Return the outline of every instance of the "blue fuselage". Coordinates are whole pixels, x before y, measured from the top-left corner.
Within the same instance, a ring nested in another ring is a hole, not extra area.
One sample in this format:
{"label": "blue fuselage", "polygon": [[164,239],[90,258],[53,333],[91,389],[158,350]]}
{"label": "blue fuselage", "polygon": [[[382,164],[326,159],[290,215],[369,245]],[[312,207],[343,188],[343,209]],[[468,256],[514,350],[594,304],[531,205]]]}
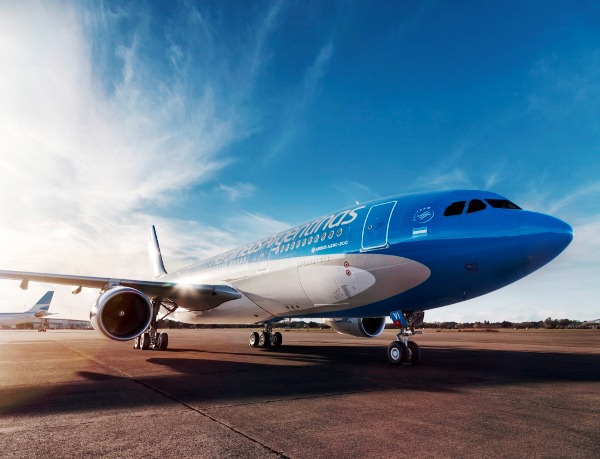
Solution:
{"label": "blue fuselage", "polygon": [[168,276],[167,279],[194,282],[225,282],[245,294],[243,300],[256,306],[249,315],[241,306],[224,304],[212,311],[196,312],[180,316],[181,320],[195,322],[218,322],[238,314],[240,322],[258,322],[290,317],[380,317],[398,309],[409,311],[433,309],[476,297],[503,287],[533,272],[553,259],[569,245],[573,236],[569,225],[553,217],[520,209],[500,195],[482,191],[459,190],[399,196],[352,206],[212,258]]}

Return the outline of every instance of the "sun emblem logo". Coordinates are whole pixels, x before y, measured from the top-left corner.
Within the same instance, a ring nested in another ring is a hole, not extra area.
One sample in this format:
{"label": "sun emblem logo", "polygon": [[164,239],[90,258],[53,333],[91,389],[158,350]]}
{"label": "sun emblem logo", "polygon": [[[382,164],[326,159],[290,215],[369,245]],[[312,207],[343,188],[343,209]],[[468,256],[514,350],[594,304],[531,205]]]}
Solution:
{"label": "sun emblem logo", "polygon": [[413,216],[413,222],[416,222],[421,224],[424,223],[431,221],[434,216],[434,212],[432,208],[429,206],[418,209]]}

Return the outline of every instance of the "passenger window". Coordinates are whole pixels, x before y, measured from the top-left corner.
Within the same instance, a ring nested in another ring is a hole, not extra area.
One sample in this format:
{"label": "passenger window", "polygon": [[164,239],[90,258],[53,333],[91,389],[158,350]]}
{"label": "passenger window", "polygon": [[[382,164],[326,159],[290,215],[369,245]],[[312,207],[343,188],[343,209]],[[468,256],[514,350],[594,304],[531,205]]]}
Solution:
{"label": "passenger window", "polygon": [[476,199],[470,201],[468,206],[467,213],[472,213],[484,210],[487,207],[485,203],[480,200]]}
{"label": "passenger window", "polygon": [[454,203],[453,203],[446,208],[444,212],[444,216],[449,216],[458,215],[462,214],[463,211],[466,203],[466,201],[459,201]]}
{"label": "passenger window", "polygon": [[342,228],[338,228],[337,233],[336,231],[336,236],[339,237],[342,235]]}
{"label": "passenger window", "polygon": [[332,230],[331,230],[328,235],[328,238],[331,239],[332,239],[334,235],[334,231]]}

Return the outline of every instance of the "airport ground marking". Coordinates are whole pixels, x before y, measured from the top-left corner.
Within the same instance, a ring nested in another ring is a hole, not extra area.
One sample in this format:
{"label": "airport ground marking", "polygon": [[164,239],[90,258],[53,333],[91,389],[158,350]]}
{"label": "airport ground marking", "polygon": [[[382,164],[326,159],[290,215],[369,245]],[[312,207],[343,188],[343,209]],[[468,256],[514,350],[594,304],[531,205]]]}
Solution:
{"label": "airport ground marking", "polygon": [[197,413],[224,427],[241,436],[262,447],[268,451],[276,455],[281,459],[290,459],[289,457],[239,430],[225,422],[221,421],[208,413],[187,403],[168,393],[134,376],[128,374],[123,371],[108,364],[80,350],[68,345],[63,342],[59,342],[65,347],[89,359],[110,370],[119,374],[132,381],[181,405],[187,409]]}

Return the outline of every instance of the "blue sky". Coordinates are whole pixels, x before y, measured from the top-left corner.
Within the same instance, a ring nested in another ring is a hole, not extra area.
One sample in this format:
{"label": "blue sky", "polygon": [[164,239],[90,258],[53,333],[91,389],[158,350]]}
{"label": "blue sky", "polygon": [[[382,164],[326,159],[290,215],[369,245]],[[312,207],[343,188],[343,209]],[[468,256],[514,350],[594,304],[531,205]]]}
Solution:
{"label": "blue sky", "polygon": [[[480,299],[430,312],[426,320],[542,320],[549,316],[588,319],[600,318],[600,123],[600,5],[596,2],[410,2],[232,1],[176,2],[26,2],[0,4],[0,151],[4,181],[0,186],[0,244],[4,268],[132,277],[147,277],[145,237],[148,224],[156,223],[167,266],[173,269],[349,204],[382,196],[435,189],[474,188],[497,191],[527,209],[548,212],[569,222],[575,228],[575,242],[557,261],[524,281]],[[15,293],[14,283],[2,282],[0,288],[9,306],[31,302],[46,286]],[[79,311],[82,299],[57,290],[56,303]]]}

